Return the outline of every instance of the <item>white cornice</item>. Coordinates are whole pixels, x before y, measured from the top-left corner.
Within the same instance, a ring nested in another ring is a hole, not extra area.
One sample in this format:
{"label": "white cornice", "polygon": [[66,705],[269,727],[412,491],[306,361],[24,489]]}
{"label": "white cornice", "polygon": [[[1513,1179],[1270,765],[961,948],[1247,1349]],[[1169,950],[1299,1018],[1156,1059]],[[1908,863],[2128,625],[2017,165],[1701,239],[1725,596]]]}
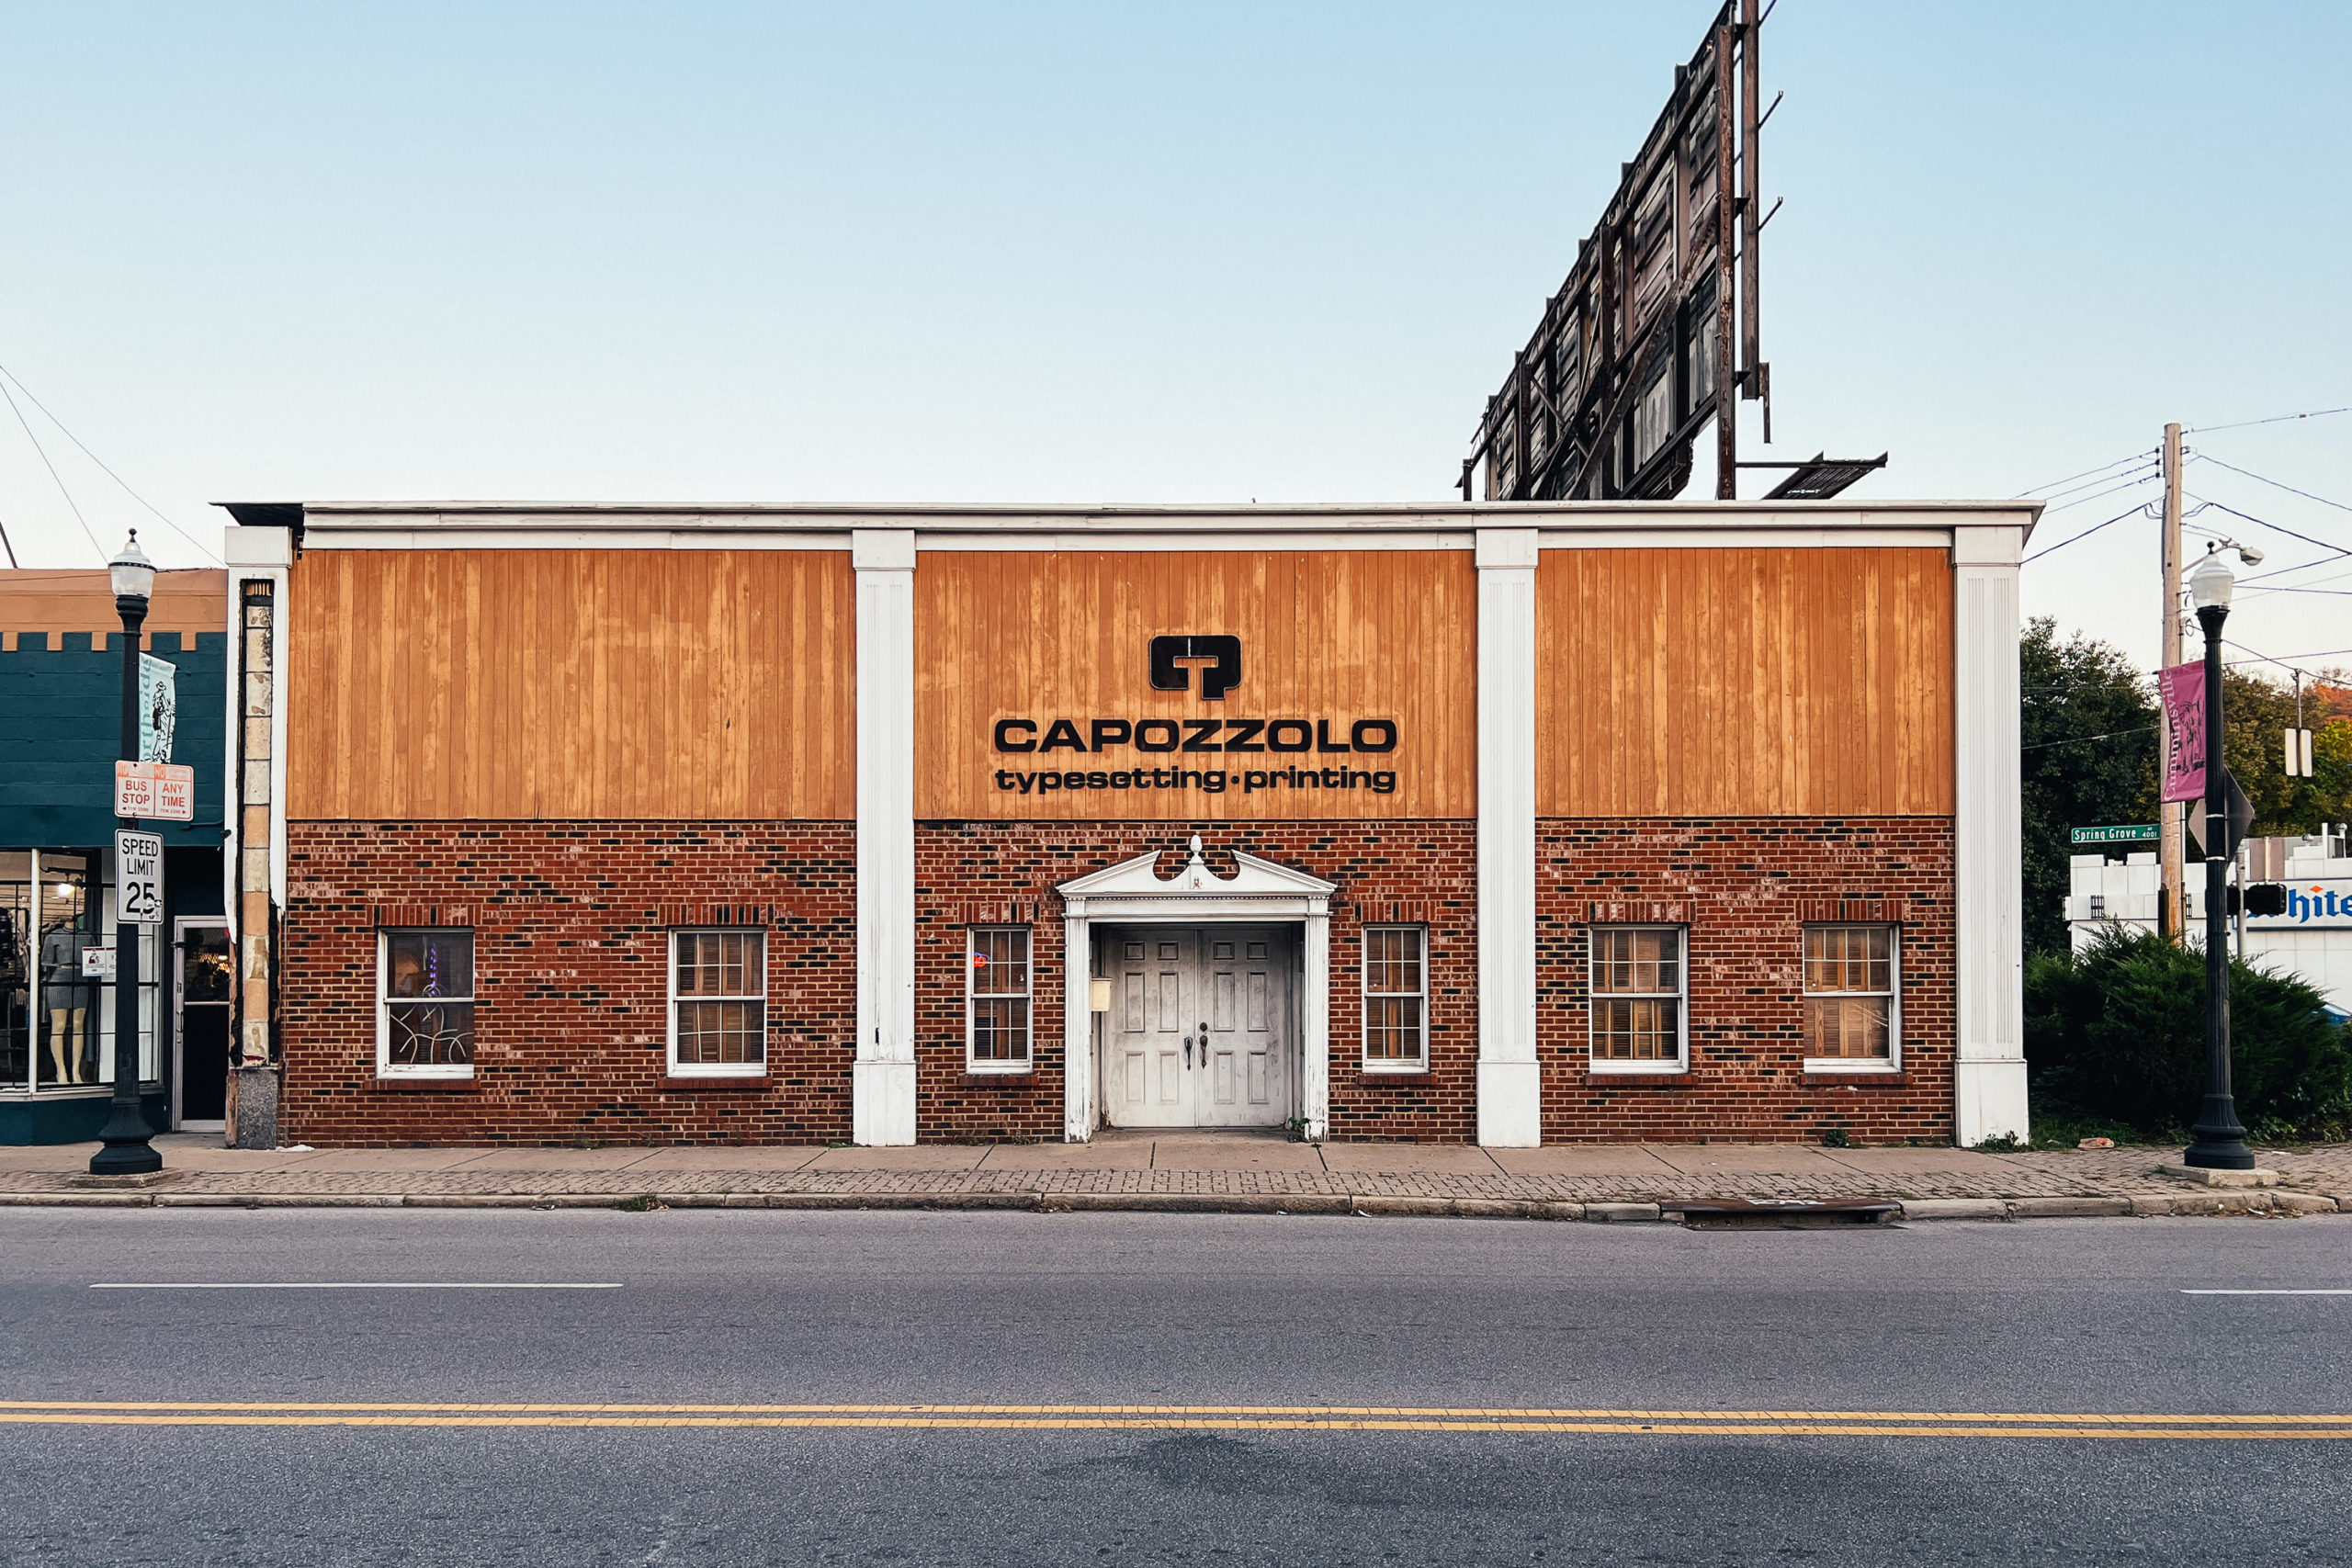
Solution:
{"label": "white cornice", "polygon": [[1464,548],[1477,529],[1536,529],[1545,548],[1776,543],[1794,547],[1950,543],[1957,528],[2007,527],[2030,534],[2041,509],[2038,502],[1768,502],[1294,504],[1236,506],[1092,506],[774,504],[605,504],[549,502],[329,502],[304,504],[305,546],[328,548],[843,548],[851,530],[894,529],[912,532],[922,549],[1069,549]]}

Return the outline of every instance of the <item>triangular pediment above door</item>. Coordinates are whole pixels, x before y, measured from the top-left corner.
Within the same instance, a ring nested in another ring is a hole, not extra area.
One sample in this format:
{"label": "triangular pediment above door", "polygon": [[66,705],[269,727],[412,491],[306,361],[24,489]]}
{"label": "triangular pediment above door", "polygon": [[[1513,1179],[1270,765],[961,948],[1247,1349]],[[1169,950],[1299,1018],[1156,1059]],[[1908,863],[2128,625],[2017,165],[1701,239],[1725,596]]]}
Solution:
{"label": "triangular pediment above door", "polygon": [[1197,840],[1188,863],[1172,878],[1162,879],[1156,872],[1161,852],[1150,852],[1057,886],[1074,915],[1105,905],[1155,905],[1172,917],[1184,912],[1179,906],[1211,906],[1227,911],[1258,908],[1267,914],[1324,912],[1336,884],[1266,859],[1234,850],[1237,870],[1231,877],[1218,877],[1203,861]]}

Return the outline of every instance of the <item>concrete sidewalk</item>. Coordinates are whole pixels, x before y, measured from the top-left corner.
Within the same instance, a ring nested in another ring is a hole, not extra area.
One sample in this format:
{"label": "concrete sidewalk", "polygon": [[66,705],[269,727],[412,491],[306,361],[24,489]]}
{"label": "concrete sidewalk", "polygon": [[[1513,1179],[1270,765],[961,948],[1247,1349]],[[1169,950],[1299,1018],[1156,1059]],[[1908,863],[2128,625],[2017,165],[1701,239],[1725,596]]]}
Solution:
{"label": "concrete sidewalk", "polygon": [[225,1150],[209,1134],[158,1136],[172,1179],[148,1189],[96,1190],[75,1184],[96,1144],[0,1148],[0,1205],[147,1206],[602,1206],[1100,1208],[1488,1214],[1561,1218],[1657,1218],[1657,1203],[1717,1198],[1899,1201],[1909,1217],[2008,1218],[2037,1214],[2288,1213],[2352,1212],[2352,1146],[2262,1151],[2262,1164],[2281,1177],[2277,1191],[2205,1190],[2156,1174],[2176,1147],[2000,1155],[1950,1147],[1834,1148],[1792,1145],[1563,1145],[1531,1150],[1385,1144],[1305,1145],[1247,1133],[1104,1134],[1088,1145],[932,1145],[896,1148],[737,1146]]}

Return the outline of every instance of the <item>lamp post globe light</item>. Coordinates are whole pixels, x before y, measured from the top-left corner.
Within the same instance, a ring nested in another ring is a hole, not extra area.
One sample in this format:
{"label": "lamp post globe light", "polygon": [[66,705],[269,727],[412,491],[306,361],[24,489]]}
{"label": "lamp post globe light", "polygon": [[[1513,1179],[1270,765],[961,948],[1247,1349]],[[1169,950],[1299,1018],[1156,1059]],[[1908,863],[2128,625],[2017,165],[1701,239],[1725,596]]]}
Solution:
{"label": "lamp post globe light", "polygon": [[2182,1162],[2189,1167],[2223,1170],[2253,1170],[2256,1161],[2235,1111],[2232,1088],[2226,908],[2229,827],[2228,786],[2223,762],[2222,630],[2229,612],[2234,578],[2217,549],[2211,547],[2188,576],[2189,595],[2204,636],[2205,826],[2200,837],[2205,852],[2207,1093]]}
{"label": "lamp post globe light", "polygon": [[[98,1176],[134,1176],[161,1170],[163,1159],[151,1142],[153,1133],[140,1101],[139,926],[119,919],[116,929],[116,980],[114,1079],[110,1115],[99,1134],[103,1145],[91,1158],[89,1171]],[[153,565],[138,547],[134,529],[123,551],[109,563],[109,574],[124,634],[120,711],[119,756],[138,761],[141,630],[148,611],[154,574]],[[118,915],[121,901],[122,868],[117,867]],[[135,821],[124,818],[119,826],[135,828]]]}

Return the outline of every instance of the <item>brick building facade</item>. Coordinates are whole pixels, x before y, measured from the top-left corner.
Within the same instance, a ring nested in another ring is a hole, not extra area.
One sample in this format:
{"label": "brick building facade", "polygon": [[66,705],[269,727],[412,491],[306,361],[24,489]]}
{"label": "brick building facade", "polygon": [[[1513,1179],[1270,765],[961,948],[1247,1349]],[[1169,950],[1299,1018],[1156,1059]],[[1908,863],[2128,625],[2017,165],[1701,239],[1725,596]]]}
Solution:
{"label": "brick building facade", "polygon": [[[1316,1138],[1489,1143],[1705,1140],[1967,1141],[2025,1129],[2016,890],[2016,575],[2030,505],[1555,505],[1204,510],[239,508],[231,574],[284,595],[272,721],[285,735],[266,843],[237,846],[280,912],[267,1002],[247,1004],[240,1036],[279,1040],[282,1136],[321,1145],[1080,1140],[1116,1127],[1259,1126]],[[391,640],[343,636],[351,625],[401,625]]]}

